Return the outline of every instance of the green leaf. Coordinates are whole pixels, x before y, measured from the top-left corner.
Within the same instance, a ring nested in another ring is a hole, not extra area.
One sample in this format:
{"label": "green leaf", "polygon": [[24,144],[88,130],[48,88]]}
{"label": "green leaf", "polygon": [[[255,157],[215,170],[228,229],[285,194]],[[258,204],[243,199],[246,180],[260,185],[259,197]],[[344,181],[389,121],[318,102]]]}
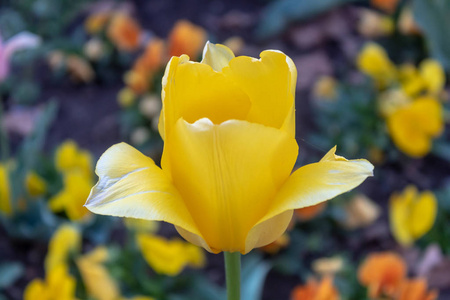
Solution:
{"label": "green leaf", "polygon": [[21,263],[15,262],[6,262],[8,263],[4,263],[0,264],[0,289],[3,289],[11,285],[23,275],[25,269]]}
{"label": "green leaf", "polygon": [[271,268],[270,264],[266,262],[258,255],[252,254],[254,255],[246,255],[243,260],[243,264],[241,278],[241,299],[250,300],[258,300],[262,299],[262,294],[265,280],[268,273]]}
{"label": "green leaf", "polygon": [[441,62],[444,68],[448,71],[450,71],[450,31],[448,30],[450,27],[450,18],[448,17],[450,14],[450,1],[446,0],[413,0],[413,8],[414,18],[425,35],[430,50],[433,57]]}
{"label": "green leaf", "polygon": [[291,22],[307,20],[340,5],[354,1],[356,0],[322,0],[318,1],[296,0],[278,0],[280,1],[275,1],[266,6],[256,30],[256,34],[259,39],[267,39],[283,32]]}

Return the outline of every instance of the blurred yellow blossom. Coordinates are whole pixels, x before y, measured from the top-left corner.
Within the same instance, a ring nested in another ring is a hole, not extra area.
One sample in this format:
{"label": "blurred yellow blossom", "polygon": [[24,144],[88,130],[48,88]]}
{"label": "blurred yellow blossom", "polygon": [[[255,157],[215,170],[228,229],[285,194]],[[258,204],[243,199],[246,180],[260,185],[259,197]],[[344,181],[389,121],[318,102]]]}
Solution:
{"label": "blurred yellow blossom", "polygon": [[441,103],[433,98],[424,96],[415,100],[408,105],[398,109],[387,117],[387,122],[389,133],[393,141],[397,148],[409,156],[416,158],[424,157],[431,149],[433,139],[440,135],[444,128],[443,111]]}
{"label": "blurred yellow blossom", "polygon": [[308,280],[307,284],[302,286],[298,286],[293,289],[291,293],[290,300],[339,300],[340,296],[338,290],[334,287],[332,277],[326,275],[319,283],[317,280],[313,279]]}
{"label": "blurred yellow blossom", "polygon": [[90,153],[86,150],[80,149],[76,143],[71,140],[67,140],[60,145],[56,150],[55,157],[55,164],[57,170],[64,173],[70,171],[79,171],[88,178],[92,178],[93,174],[92,161],[92,157]]}
{"label": "blurred yellow blossom", "polygon": [[107,260],[109,255],[106,248],[100,246],[88,253],[77,258],[76,263],[81,275],[84,284],[85,284],[88,294],[97,300],[114,300],[120,298],[120,292],[117,284],[108,272],[104,264]]}
{"label": "blurred yellow blossom", "polygon": [[414,19],[414,17],[412,7],[408,6],[405,6],[402,10],[399,17],[398,22],[398,28],[399,32],[405,35],[416,35],[421,33],[421,31]]}
{"label": "blurred yellow blossom", "polygon": [[68,55],[66,58],[66,66],[72,80],[76,82],[88,83],[92,81],[95,77],[95,73],[90,63],[85,59],[80,56],[76,55]]}
{"label": "blurred yellow blossom", "polygon": [[119,92],[117,98],[119,104],[122,108],[126,108],[131,106],[135,103],[136,97],[136,95],[132,89],[125,87],[126,88],[122,88]]}
{"label": "blurred yellow blossom", "polygon": [[388,117],[396,111],[401,108],[407,106],[411,103],[412,99],[405,93],[403,89],[396,88],[392,88],[382,92],[377,99],[377,106],[380,113],[383,117]]}
{"label": "blurred yellow blossom", "polygon": [[383,295],[391,296],[394,295],[407,273],[407,268],[405,262],[398,254],[391,252],[382,252],[380,253],[376,253],[370,254],[360,266],[358,270],[358,279],[360,283],[368,288],[368,294],[371,299],[377,299]]}
{"label": "blurred yellow blossom", "polygon": [[90,34],[96,34],[103,30],[105,27],[111,16],[111,12],[99,12],[97,13],[91,14],[85,21],[84,26],[86,31]]}
{"label": "blurred yellow blossom", "polygon": [[81,249],[81,235],[78,229],[74,225],[64,224],[66,225],[61,225],[53,235],[49,243],[48,251],[45,260],[45,269],[48,274],[55,268],[62,264],[67,264],[68,259],[71,254],[78,254]]}
{"label": "blurred yellow blossom", "polygon": [[75,293],[76,284],[76,280],[69,274],[67,265],[63,264],[59,264],[47,272],[46,280],[44,281],[40,279],[35,279],[30,282],[25,289],[23,299],[26,300],[76,300]]}
{"label": "blurred yellow blossom", "polygon": [[13,214],[12,213],[11,198],[11,190],[9,175],[9,169],[7,164],[5,163],[0,163],[0,211],[2,214],[9,215]]}
{"label": "blurred yellow blossom", "polygon": [[313,89],[313,94],[316,99],[334,100],[336,98],[337,94],[337,83],[336,79],[330,76],[321,76],[315,83]]}
{"label": "blurred yellow blossom", "polygon": [[366,196],[362,194],[357,194],[349,201],[345,207],[346,216],[343,222],[345,227],[349,229],[355,229],[367,226],[371,224],[380,216],[381,212],[379,206],[376,204]]}
{"label": "blurred yellow blossom", "polygon": [[387,84],[393,81],[396,77],[396,70],[395,66],[391,61],[388,56],[385,50],[379,45],[372,42],[368,42],[363,48],[359,54],[357,58],[357,64],[359,69],[366,74],[373,78],[378,84],[380,88],[384,88]]}
{"label": "blurred yellow blossom", "polygon": [[169,36],[168,45],[169,57],[174,56],[179,56],[185,54],[192,58],[196,58],[200,53],[206,41],[207,37],[207,33],[202,27],[195,25],[190,22],[186,20],[180,20],[176,22]]}
{"label": "blurred yellow blossom", "polygon": [[425,191],[421,193],[418,192],[416,186],[408,185],[401,194],[395,193],[391,196],[389,206],[390,227],[393,234],[397,241],[404,246],[409,246],[416,240],[428,232],[433,227],[437,212],[437,201],[433,193],[429,191]]}
{"label": "blurred yellow blossom", "polygon": [[426,59],[421,62],[419,66],[420,74],[424,82],[426,88],[429,93],[437,95],[443,90],[446,78],[445,77],[445,73],[441,65],[438,61],[431,59]]}
{"label": "blurred yellow blossom", "polygon": [[317,259],[312,262],[312,268],[316,273],[324,276],[325,275],[333,275],[343,270],[344,266],[344,262],[342,258],[337,256],[336,257],[324,258]]}
{"label": "blurred yellow blossom", "polygon": [[73,221],[86,221],[91,215],[89,211],[83,205],[90,194],[90,190],[92,185],[92,179],[86,177],[82,172],[75,171],[64,173],[64,185],[63,189],[49,200],[49,207],[54,212],[58,212],[65,211],[69,219]]}
{"label": "blurred yellow blossom", "polygon": [[111,20],[108,25],[107,35],[112,42],[116,45],[119,50],[126,51],[133,51],[137,49],[140,45],[141,41],[141,29],[138,23],[131,17],[127,13],[117,12],[111,17]]}
{"label": "blurred yellow blossom", "polygon": [[32,171],[31,171],[27,173],[25,180],[25,184],[27,191],[30,196],[35,197],[41,196],[45,194],[47,190],[47,185],[43,178],[39,176],[36,172]]}
{"label": "blurred yellow blossom", "polygon": [[203,267],[205,263],[205,257],[202,249],[189,243],[182,241],[178,239],[168,240],[162,237],[150,234],[138,233],[137,236],[137,241],[143,255],[148,264],[158,273],[171,276],[175,276],[178,274],[187,266],[198,268]]}
{"label": "blurred yellow blossom", "polygon": [[86,42],[83,48],[83,51],[86,56],[92,61],[97,61],[102,58],[105,52],[105,46],[103,42],[98,38],[91,38],[90,40]]}
{"label": "blurred yellow blossom", "polygon": [[124,218],[124,223],[129,230],[140,232],[156,232],[159,228],[159,222],[155,221],[151,221],[143,219],[129,218]]}
{"label": "blurred yellow blossom", "polygon": [[392,18],[377,12],[371,9],[362,9],[361,12],[357,28],[361,35],[366,37],[373,38],[385,36],[392,34],[394,30],[394,22]]}

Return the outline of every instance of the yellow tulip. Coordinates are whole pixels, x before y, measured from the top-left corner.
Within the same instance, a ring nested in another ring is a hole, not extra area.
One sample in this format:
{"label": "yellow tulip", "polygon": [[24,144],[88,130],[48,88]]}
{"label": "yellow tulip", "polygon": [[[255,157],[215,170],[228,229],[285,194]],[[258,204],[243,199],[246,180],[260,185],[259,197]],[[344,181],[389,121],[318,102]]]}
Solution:
{"label": "yellow tulip", "polygon": [[47,189],[47,185],[43,178],[39,176],[36,172],[32,171],[31,171],[27,173],[25,180],[25,184],[28,194],[32,196],[33,197],[41,196],[45,193]]}
{"label": "yellow tulip", "polygon": [[105,152],[97,163],[96,172],[99,176],[99,182],[93,188],[85,206],[94,213],[164,221],[174,224],[179,233],[187,240],[215,254],[223,251],[247,253],[254,248],[263,246],[272,242],[282,235],[291,219],[294,209],[310,206],[332,198],[357,186],[372,174],[373,166],[366,160],[348,160],[335,154],[335,148],[331,149],[320,162],[304,166],[290,175],[299,151],[295,136],[295,111],[294,102],[297,71],[291,59],[279,51],[263,51],[260,59],[243,56],[235,57],[231,50],[224,46],[207,43],[202,63],[189,61],[189,56],[172,57],[165,71],[162,94],[163,106],[159,120],[159,130],[165,144],[160,168],[149,158],[125,143],[114,145]]}
{"label": "yellow tulip", "polygon": [[422,97],[415,100],[409,104],[398,109],[387,117],[387,123],[390,135],[395,145],[404,153],[412,157],[419,158],[428,154],[431,149],[433,139],[441,134],[444,128],[443,111],[441,103],[430,97]]}
{"label": "yellow tulip", "polygon": [[391,196],[389,208],[391,230],[394,236],[399,243],[405,246],[410,246],[413,242],[421,237],[431,229],[435,220],[437,212],[437,201],[433,193],[429,191],[418,193],[416,186],[409,185],[401,194],[395,193]]}
{"label": "yellow tulip", "polygon": [[47,273],[51,272],[53,269],[62,264],[66,264],[71,254],[78,254],[81,249],[81,235],[77,228],[71,225],[66,224],[59,227],[57,231],[53,235],[50,241],[47,255],[45,259],[45,268]]}
{"label": "yellow tulip", "polygon": [[9,174],[9,169],[7,165],[8,164],[1,164],[0,162],[0,212],[5,215],[7,215],[7,216],[12,214],[11,197],[10,185]]}
{"label": "yellow tulip", "polygon": [[205,258],[201,249],[195,246],[177,239],[173,240],[167,240],[162,237],[150,234],[139,233],[137,236],[137,241],[145,260],[157,273],[173,276],[178,274],[187,266],[197,267],[198,268],[203,266],[205,262]]}
{"label": "yellow tulip", "polygon": [[88,219],[91,214],[83,205],[86,199],[89,195],[92,184],[92,180],[90,178],[86,178],[81,172],[72,171],[65,174],[64,179],[64,189],[49,200],[49,207],[54,212],[59,212],[64,211],[69,219],[75,221],[84,221]]}
{"label": "yellow tulip", "polygon": [[47,274],[46,281],[39,279],[35,279],[29,283],[24,292],[23,300],[35,300],[37,299],[42,300],[76,300],[75,294],[76,282],[74,278],[68,273],[68,267],[64,264],[60,264],[53,269]]}

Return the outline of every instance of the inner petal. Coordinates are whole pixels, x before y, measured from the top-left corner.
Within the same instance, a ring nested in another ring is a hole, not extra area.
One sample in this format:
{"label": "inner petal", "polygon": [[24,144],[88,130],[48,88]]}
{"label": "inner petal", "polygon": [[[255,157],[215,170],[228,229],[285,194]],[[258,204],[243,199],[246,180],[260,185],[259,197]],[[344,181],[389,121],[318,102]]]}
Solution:
{"label": "inner petal", "polygon": [[235,119],[238,120],[245,120],[250,109],[250,101],[248,96],[231,80],[227,78],[221,73],[215,72],[209,65],[190,62],[179,65],[173,77],[167,84],[166,88],[165,101],[173,102],[176,115],[174,121],[181,117],[191,123],[203,118],[208,118],[215,124],[219,124],[227,120]]}

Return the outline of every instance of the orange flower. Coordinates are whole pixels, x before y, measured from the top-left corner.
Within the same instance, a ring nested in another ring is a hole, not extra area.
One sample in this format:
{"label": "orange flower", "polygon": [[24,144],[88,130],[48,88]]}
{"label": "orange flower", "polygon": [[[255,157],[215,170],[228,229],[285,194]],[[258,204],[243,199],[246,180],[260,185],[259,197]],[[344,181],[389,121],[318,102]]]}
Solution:
{"label": "orange flower", "polygon": [[156,72],[163,67],[167,60],[165,56],[165,46],[164,41],[158,38],[154,38],[148,43],[144,52],[134,63],[133,70],[140,72],[143,74],[151,74]]}
{"label": "orange flower", "polygon": [[150,85],[150,82],[147,74],[143,73],[140,71],[138,72],[134,70],[131,70],[124,75],[124,80],[126,84],[133,92],[137,94],[141,94],[145,92],[149,89]]}
{"label": "orange flower", "polygon": [[330,277],[324,277],[321,282],[317,282],[316,280],[312,279],[308,280],[307,284],[303,286],[296,286],[291,293],[291,300],[336,300],[341,299],[338,292],[333,285],[332,278]]}
{"label": "orange flower", "polygon": [[302,208],[298,209],[295,210],[295,214],[299,219],[303,221],[307,221],[312,219],[321,213],[326,207],[326,202],[322,202],[320,203],[315,205]]}
{"label": "orange flower", "polygon": [[124,13],[115,13],[113,16],[108,28],[107,34],[113,43],[117,46],[119,50],[128,51],[132,51],[137,49],[140,43],[141,35],[141,28],[131,17]]}
{"label": "orange flower", "polygon": [[399,0],[371,0],[371,4],[375,7],[384,11],[387,13],[394,13],[397,7]]}
{"label": "orange flower", "polygon": [[383,294],[392,296],[399,287],[403,279],[405,278],[407,269],[405,263],[400,256],[395,253],[389,252],[379,253],[371,254],[359,268],[358,276],[360,283],[369,288],[369,297],[374,298],[381,296]]}
{"label": "orange flower", "polygon": [[191,58],[196,58],[200,53],[206,41],[207,35],[206,31],[202,28],[193,24],[186,20],[179,20],[175,25],[171,32],[169,36],[169,57],[175,56],[179,56],[183,54],[187,54]]}
{"label": "orange flower", "polygon": [[100,12],[91,15],[87,18],[84,24],[85,30],[90,34],[95,34],[100,32],[105,26],[109,19],[111,15],[109,12]]}
{"label": "orange flower", "polygon": [[398,300],[434,300],[438,298],[438,294],[435,290],[428,292],[427,289],[427,282],[422,277],[417,279],[406,280],[401,283],[397,296],[393,299]]}

